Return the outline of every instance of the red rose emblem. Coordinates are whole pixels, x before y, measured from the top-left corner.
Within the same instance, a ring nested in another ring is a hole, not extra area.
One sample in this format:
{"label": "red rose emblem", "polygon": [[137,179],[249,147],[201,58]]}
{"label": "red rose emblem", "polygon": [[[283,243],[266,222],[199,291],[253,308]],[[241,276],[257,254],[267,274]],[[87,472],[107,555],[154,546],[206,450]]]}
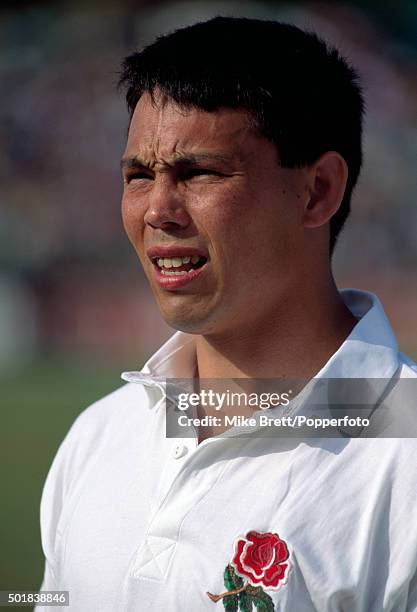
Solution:
{"label": "red rose emblem", "polygon": [[291,566],[288,560],[289,552],[286,543],[279,538],[278,534],[272,533],[261,533],[254,531],[249,531],[245,537],[239,537],[235,542],[235,553],[231,564],[235,569],[238,574],[247,578],[248,582],[254,586],[262,586],[267,589],[278,590],[280,586],[286,583],[288,574]]}

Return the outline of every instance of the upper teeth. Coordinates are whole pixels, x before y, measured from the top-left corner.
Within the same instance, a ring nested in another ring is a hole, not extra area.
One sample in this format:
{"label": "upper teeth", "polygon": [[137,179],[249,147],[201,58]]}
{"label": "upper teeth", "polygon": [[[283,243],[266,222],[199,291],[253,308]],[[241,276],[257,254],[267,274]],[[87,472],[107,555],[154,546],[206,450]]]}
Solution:
{"label": "upper teeth", "polygon": [[195,264],[199,261],[200,257],[199,255],[193,255],[191,256],[178,257],[168,258],[158,258],[157,261],[158,266],[162,268],[172,268],[172,267],[176,268],[189,263]]}

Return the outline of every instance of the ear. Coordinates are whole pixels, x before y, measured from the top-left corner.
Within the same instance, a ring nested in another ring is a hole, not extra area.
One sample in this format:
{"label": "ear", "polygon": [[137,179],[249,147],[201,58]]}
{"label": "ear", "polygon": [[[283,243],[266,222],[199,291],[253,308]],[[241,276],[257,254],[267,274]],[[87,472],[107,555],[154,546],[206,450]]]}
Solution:
{"label": "ear", "polygon": [[316,228],[321,226],[328,222],[338,209],[341,203],[345,191],[348,174],[348,168],[345,159],[338,153],[334,151],[329,151],[324,154],[313,164],[308,168],[310,197],[304,210],[303,219],[303,224],[305,228]]}

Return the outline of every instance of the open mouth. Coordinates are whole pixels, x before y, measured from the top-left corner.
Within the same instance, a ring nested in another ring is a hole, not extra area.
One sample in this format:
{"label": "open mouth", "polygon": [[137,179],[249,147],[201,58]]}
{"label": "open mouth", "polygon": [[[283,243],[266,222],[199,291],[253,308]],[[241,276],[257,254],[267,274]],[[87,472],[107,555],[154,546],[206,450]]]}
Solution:
{"label": "open mouth", "polygon": [[190,256],[158,257],[152,258],[152,263],[162,275],[169,276],[184,276],[191,275],[196,270],[202,267],[207,261],[206,257],[195,254]]}

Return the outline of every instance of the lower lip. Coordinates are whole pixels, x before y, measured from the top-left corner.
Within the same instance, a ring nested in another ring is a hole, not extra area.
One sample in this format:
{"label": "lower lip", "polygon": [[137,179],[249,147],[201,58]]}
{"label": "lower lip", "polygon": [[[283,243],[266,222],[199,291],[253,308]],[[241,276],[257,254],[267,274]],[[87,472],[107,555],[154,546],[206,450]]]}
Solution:
{"label": "lower lip", "polygon": [[179,289],[188,285],[194,281],[203,273],[205,269],[207,264],[205,263],[201,267],[185,274],[181,275],[168,275],[162,273],[159,267],[154,266],[156,281],[159,287],[164,289],[171,290]]}

